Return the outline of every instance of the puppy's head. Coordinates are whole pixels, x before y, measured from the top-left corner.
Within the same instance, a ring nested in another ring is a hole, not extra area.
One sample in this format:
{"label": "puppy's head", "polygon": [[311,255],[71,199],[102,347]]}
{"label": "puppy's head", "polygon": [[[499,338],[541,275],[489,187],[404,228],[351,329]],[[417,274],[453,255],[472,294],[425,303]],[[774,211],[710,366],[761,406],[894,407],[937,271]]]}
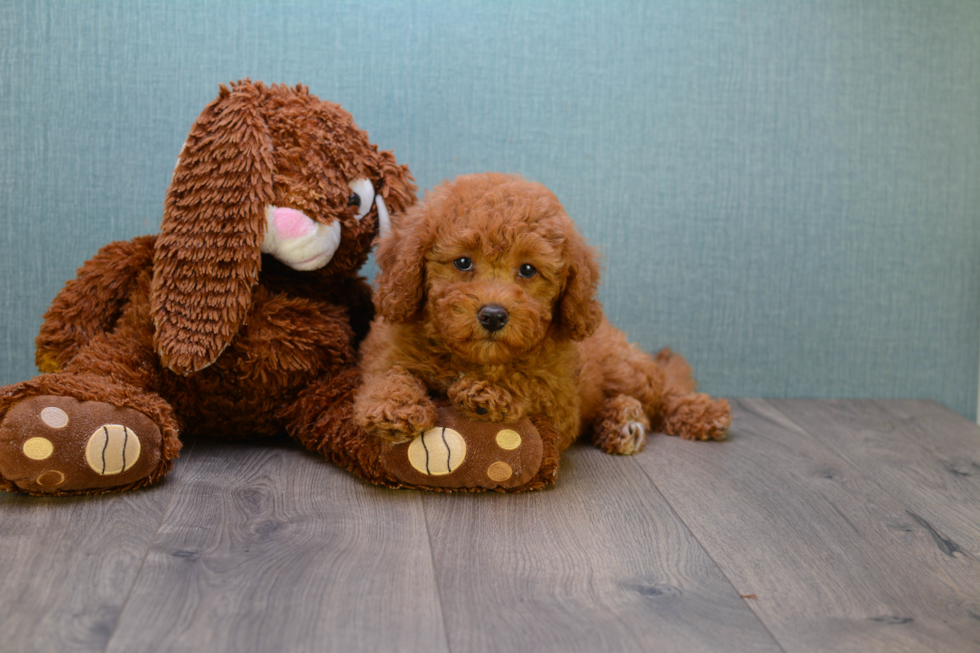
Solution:
{"label": "puppy's head", "polygon": [[591,248],[586,244],[554,195],[542,185],[500,173],[463,176],[427,192],[424,200],[399,218],[391,236],[381,240],[377,256],[380,271],[375,298],[378,313],[391,323],[421,321],[460,358],[476,364],[501,364],[516,359],[549,337],[581,340],[592,334],[601,320],[601,307],[595,298],[598,280],[598,266]]}
{"label": "puppy's head", "polygon": [[397,165],[391,152],[379,152],[344,109],[311,96],[305,87],[268,86],[246,80],[225,88],[197,119],[181,152],[166,199],[163,222],[155,250],[152,307],[157,351],[164,365],[184,375],[212,364],[241,326],[251,305],[251,293],[263,266],[286,268],[322,277],[349,274],[364,264],[375,237],[388,226],[388,210],[401,211],[413,204],[415,188],[407,168]]}

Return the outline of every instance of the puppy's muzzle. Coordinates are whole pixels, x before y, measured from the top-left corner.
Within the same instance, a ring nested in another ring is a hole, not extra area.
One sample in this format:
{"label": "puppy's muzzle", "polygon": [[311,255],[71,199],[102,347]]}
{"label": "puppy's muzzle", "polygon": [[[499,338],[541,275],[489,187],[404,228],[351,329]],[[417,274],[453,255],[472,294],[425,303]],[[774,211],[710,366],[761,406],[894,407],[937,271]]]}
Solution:
{"label": "puppy's muzzle", "polygon": [[509,319],[509,315],[506,309],[498,305],[492,304],[481,307],[478,312],[477,318],[482,327],[491,333],[496,332],[503,328],[507,323]]}

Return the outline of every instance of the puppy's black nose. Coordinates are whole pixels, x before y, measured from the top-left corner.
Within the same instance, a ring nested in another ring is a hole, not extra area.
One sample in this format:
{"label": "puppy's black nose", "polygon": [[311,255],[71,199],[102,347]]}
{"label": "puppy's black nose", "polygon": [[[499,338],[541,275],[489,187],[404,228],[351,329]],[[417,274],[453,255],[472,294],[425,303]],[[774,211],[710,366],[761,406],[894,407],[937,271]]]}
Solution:
{"label": "puppy's black nose", "polygon": [[480,308],[477,316],[480,323],[487,331],[496,332],[505,326],[509,319],[508,311],[499,305],[487,305]]}

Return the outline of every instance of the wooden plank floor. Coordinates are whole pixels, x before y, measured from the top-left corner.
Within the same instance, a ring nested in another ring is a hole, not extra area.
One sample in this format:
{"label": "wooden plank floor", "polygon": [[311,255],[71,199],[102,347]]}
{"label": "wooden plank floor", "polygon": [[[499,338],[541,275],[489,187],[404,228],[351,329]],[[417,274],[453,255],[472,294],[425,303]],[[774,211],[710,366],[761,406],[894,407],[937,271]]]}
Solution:
{"label": "wooden plank floor", "polygon": [[548,491],[519,495],[448,495],[371,487],[289,443],[257,445],[199,441],[189,444],[172,476],[157,486],[128,494],[65,499],[0,496],[0,651],[422,651],[426,653],[488,651],[980,651],[980,428],[932,402],[739,400],[729,441],[698,444],[656,435],[643,453],[631,458],[609,457],[585,446],[574,446],[564,457],[558,484]]}

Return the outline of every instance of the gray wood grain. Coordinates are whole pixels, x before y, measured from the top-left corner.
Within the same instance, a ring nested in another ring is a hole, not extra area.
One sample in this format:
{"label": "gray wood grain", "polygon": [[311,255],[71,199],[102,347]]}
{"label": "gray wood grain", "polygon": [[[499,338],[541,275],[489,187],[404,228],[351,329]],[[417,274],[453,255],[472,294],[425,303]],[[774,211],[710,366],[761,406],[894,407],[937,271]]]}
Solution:
{"label": "gray wood grain", "polygon": [[423,497],[451,650],[455,651],[726,651],[730,650],[779,651],[779,647],[641,471],[634,459],[608,456],[588,447],[576,446],[565,453],[557,486],[531,494],[466,496],[427,494]]}
{"label": "gray wood grain", "polygon": [[186,446],[173,471],[164,480],[152,487],[126,493],[96,496],[46,498],[0,493],[0,642],[0,650],[20,653],[33,652],[103,651],[115,625],[185,468],[192,457],[192,448]]}
{"label": "gray wood grain", "polygon": [[[947,555],[980,558],[980,465],[980,428],[936,404],[921,401],[912,424],[887,408],[893,402],[785,400],[775,405],[782,413],[852,466],[858,469],[889,495],[901,502],[906,508],[910,528],[923,528],[930,532],[938,547]],[[943,450],[942,443],[962,440],[963,450]],[[935,416],[931,428],[929,415]],[[972,439],[972,451],[967,448]]]}
{"label": "gray wood grain", "polygon": [[972,497],[980,497],[980,426],[932,401],[905,400],[874,402],[882,409],[895,416],[902,430],[924,447],[930,450],[963,485],[975,488]]}
{"label": "gray wood grain", "polygon": [[936,543],[936,531],[910,517],[910,506],[878,485],[860,467],[877,465],[872,459],[851,463],[830,445],[807,433],[778,409],[780,402],[744,400],[734,402],[736,413],[731,439],[720,443],[692,443],[664,437],[655,438],[637,460],[707,551],[741,593],[756,596],[749,603],[786,651],[965,651],[980,648],[980,567],[976,558],[968,553],[951,554]]}
{"label": "gray wood grain", "polygon": [[107,649],[114,652],[169,651],[446,651],[446,642],[419,493],[385,490],[368,485],[291,444],[198,442],[194,465],[188,468]]}
{"label": "gray wood grain", "polygon": [[980,651],[980,427],[929,401],[874,401],[738,400],[732,438],[724,443],[693,443],[657,435],[639,456],[617,459],[580,445],[566,453],[557,487],[525,495],[444,495],[373,488],[290,444],[198,442],[190,444],[168,480],[150,489],[116,495],[61,499],[0,495],[0,651],[343,651],[599,650]]}

